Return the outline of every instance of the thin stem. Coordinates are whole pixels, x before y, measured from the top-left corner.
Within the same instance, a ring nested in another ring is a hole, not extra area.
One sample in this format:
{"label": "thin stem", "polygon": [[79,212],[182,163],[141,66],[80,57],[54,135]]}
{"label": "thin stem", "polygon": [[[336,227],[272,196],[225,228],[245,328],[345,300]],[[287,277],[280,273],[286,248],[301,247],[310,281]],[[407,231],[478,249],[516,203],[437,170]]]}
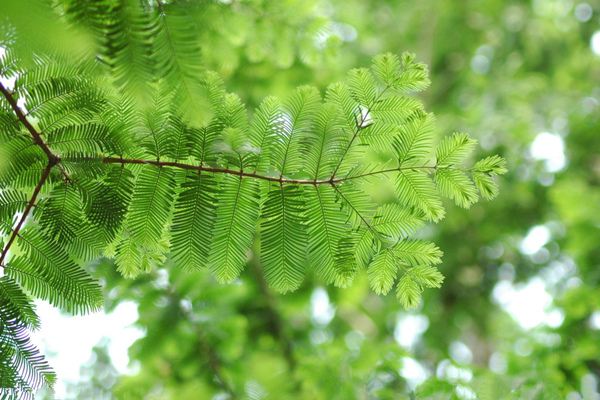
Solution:
{"label": "thin stem", "polygon": [[359,104],[359,111],[361,114],[361,119],[359,124],[357,121],[357,125],[354,133],[339,161],[331,176],[331,179],[334,180],[336,174],[341,166],[344,159],[361,130],[364,128],[363,125],[367,120],[370,116],[371,110],[381,99],[386,92],[391,86],[388,85],[377,95],[372,104],[367,106],[367,110],[364,115]]}
{"label": "thin stem", "polygon": [[399,167],[382,170],[351,176],[333,179],[294,179],[261,175],[255,172],[246,172],[242,170],[238,170],[226,168],[214,167],[203,165],[195,165],[178,162],[168,161],[120,158],[122,157],[85,157],[81,158],[65,158],[64,161],[72,162],[81,161],[95,161],[110,164],[122,164],[120,165],[132,164],[153,165],[159,167],[172,167],[187,170],[203,171],[207,172],[228,174],[243,177],[247,177],[281,183],[305,185],[324,185],[339,184],[346,181],[360,178],[405,170],[426,169],[437,169],[437,166],[421,166]]}
{"label": "thin stem", "polygon": [[361,118],[360,123],[358,122],[354,133],[350,141],[346,147],[342,155],[331,176],[332,181],[341,166],[344,159],[352,145],[354,141],[363,127],[363,125],[368,117],[370,112],[370,107],[368,108],[366,113],[363,114],[359,106],[359,111],[361,114]]}
{"label": "thin stem", "polygon": [[339,189],[335,184],[331,184],[331,185],[334,189],[340,196],[352,209],[359,217],[371,232],[372,231],[377,237],[378,233],[371,225],[354,206]]}
{"label": "thin stem", "polygon": [[40,191],[43,185],[49,176],[51,170],[53,166],[51,163],[49,163],[42,174],[40,179],[34,189],[32,196],[27,205],[21,217],[13,231],[9,239],[0,256],[0,265],[4,266],[4,261],[9,250],[14,241],[18,235],[24,223],[31,211],[36,201]]}
{"label": "thin stem", "polygon": [[[173,167],[188,170],[193,170],[210,172],[215,173],[223,173],[243,177],[247,177],[269,181],[273,182],[310,185],[327,184],[331,183],[330,179],[319,180],[307,179],[292,179],[262,175],[252,172],[246,172],[242,170],[188,164],[177,162],[122,158],[116,157],[92,158],[83,158],[88,161],[99,161],[104,163],[129,164],[139,164],[152,165],[160,167]],[[334,182],[340,182],[343,180],[334,180]]]}
{"label": "thin stem", "polygon": [[375,171],[358,175],[349,176],[342,178],[335,179],[334,182],[343,182],[349,180],[355,179],[382,174],[393,172],[396,172],[404,170],[427,169],[434,169],[432,170],[438,169],[438,166],[420,166],[400,167],[392,168],[384,170]]}

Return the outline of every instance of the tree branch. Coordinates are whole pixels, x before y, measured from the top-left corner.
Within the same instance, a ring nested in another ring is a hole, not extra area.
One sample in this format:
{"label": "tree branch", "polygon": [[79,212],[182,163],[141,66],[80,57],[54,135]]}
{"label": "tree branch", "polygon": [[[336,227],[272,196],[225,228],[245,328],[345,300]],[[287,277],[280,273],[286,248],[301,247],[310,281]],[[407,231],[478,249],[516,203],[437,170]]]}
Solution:
{"label": "tree branch", "polygon": [[222,173],[236,176],[252,178],[281,183],[305,185],[324,185],[339,184],[346,181],[360,178],[405,170],[430,169],[436,169],[438,166],[422,166],[400,167],[370,172],[358,175],[332,179],[294,179],[261,175],[254,172],[246,172],[242,170],[238,170],[226,168],[214,167],[203,165],[196,165],[170,161],[135,159],[116,157],[86,157],[68,158],[62,159],[69,162],[86,161],[94,161],[109,164],[122,164],[120,165],[132,164],[151,165],[159,167],[172,167],[187,170],[202,171],[214,173]]}
{"label": "tree branch", "polygon": [[13,231],[9,239],[0,256],[0,266],[4,266],[4,261],[9,250],[14,241],[18,235],[24,223],[31,211],[36,201],[40,191],[45,182],[49,176],[51,170],[53,166],[50,162],[45,169],[39,181],[35,187],[32,196],[27,205],[21,217]]}
{"label": "tree branch", "polygon": [[0,82],[0,90],[6,99],[19,120],[26,128],[29,132],[33,139],[34,143],[41,147],[51,163],[54,162],[54,164],[58,163],[58,157],[52,152],[48,146],[44,141],[40,134],[31,124],[28,120],[23,112],[17,104],[16,100],[8,89]]}
{"label": "tree branch", "polygon": [[10,91],[0,82],[0,91],[6,99],[15,114],[19,120],[26,128],[32,137],[34,143],[40,147],[47,156],[50,168],[56,164],[67,181],[71,179],[63,167],[60,163],[60,157],[52,152],[45,141],[43,139],[41,135],[28,120],[26,115],[18,105],[16,100]]}
{"label": "tree branch", "polygon": [[[160,167],[173,167],[188,170],[193,170],[217,173],[223,173],[243,177],[247,177],[281,183],[302,184],[311,185],[328,184],[332,183],[330,179],[317,180],[311,179],[292,179],[262,175],[252,172],[245,172],[242,170],[236,170],[232,169],[188,164],[177,162],[152,160],[132,159],[113,157],[106,157],[102,158],[84,158],[88,161],[99,161],[104,163],[129,164],[141,164],[152,165]],[[341,180],[336,180],[333,182],[341,182]]]}

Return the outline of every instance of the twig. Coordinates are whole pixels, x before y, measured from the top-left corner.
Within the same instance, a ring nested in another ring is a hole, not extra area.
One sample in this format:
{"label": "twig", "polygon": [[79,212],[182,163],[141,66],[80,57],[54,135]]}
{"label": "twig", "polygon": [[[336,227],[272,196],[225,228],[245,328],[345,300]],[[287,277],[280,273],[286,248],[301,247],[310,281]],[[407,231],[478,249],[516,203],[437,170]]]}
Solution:
{"label": "twig", "polygon": [[50,167],[57,165],[66,180],[70,180],[70,178],[63,166],[59,165],[60,161],[60,157],[52,152],[52,151],[39,133],[28,120],[25,114],[18,105],[16,100],[11,92],[0,82],[0,91],[6,99],[19,120],[26,128],[32,137],[34,143],[40,147],[47,156]]}
{"label": "twig", "polygon": [[11,246],[18,235],[24,223],[31,211],[36,201],[40,191],[43,185],[47,179],[53,166],[50,162],[45,169],[39,181],[35,187],[32,196],[27,205],[21,217],[13,231],[0,256],[0,265],[4,266],[3,262]]}

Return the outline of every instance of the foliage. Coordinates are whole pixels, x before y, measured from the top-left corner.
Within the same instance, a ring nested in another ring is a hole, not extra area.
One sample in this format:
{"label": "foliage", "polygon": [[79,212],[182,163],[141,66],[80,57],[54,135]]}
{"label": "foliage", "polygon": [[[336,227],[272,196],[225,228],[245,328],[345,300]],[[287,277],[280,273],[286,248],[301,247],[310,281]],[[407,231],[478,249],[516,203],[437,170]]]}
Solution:
{"label": "foliage", "polygon": [[[54,377],[27,337],[27,329],[37,328],[29,296],[47,301],[65,311],[77,314],[99,309],[103,303],[99,285],[83,267],[99,257],[113,258],[123,277],[133,278],[169,261],[186,270],[210,269],[217,282],[228,283],[237,279],[246,264],[254,239],[259,238],[258,256],[268,285],[282,294],[299,288],[306,274],[314,274],[318,281],[342,287],[349,286],[360,268],[366,268],[374,291],[386,294],[397,280],[396,294],[403,307],[416,307],[423,288],[440,286],[443,278],[437,268],[442,252],[431,242],[411,239],[417,227],[428,221],[438,222],[445,215],[441,195],[468,209],[480,196],[491,199],[497,190],[493,177],[507,172],[500,157],[485,158],[470,168],[462,167],[476,142],[464,134],[453,134],[434,146],[431,117],[412,94],[429,86],[426,68],[407,52],[400,57],[388,53],[374,58],[370,68],[351,69],[345,80],[329,85],[323,96],[317,88],[303,85],[281,101],[268,96],[250,117],[240,97],[227,91],[217,74],[207,71],[199,56],[197,6],[183,2],[145,4],[134,2],[102,1],[96,4],[67,0],[53,11],[61,21],[57,29],[86,31],[96,49],[93,60],[85,51],[77,58],[45,48],[17,14],[2,44],[4,51],[0,66],[2,101],[2,149],[8,162],[0,172],[3,202],[2,225],[8,237],[0,258],[6,285],[2,304],[3,364],[15,395],[31,395],[42,383],[51,384]],[[381,201],[370,195],[373,185],[390,186],[396,193]],[[20,57],[32,37],[33,57]]]}
{"label": "foliage", "polygon": [[[448,132],[470,132],[481,145],[474,148],[476,160],[502,153],[511,167],[496,201],[448,211],[442,224],[426,224],[422,214],[396,202],[397,186],[371,177],[359,188],[370,196],[363,207],[381,206],[369,223],[376,231],[434,245],[445,252],[442,264],[431,263],[446,277],[438,290],[423,290],[424,301],[411,311],[404,311],[395,296],[380,297],[373,291],[394,290],[390,251],[375,257],[366,250],[375,239],[368,228],[349,240],[354,246],[338,255],[357,255],[353,284],[338,289],[326,270],[306,271],[300,288],[283,296],[270,292],[260,260],[262,220],[257,223],[244,272],[231,285],[217,285],[210,269],[190,269],[211,252],[208,241],[180,241],[169,230],[158,244],[165,258],[145,252],[145,272],[132,279],[123,279],[115,264],[116,240],[106,249],[106,257],[83,266],[101,282],[108,311],[129,299],[138,305],[138,325],[145,333],[131,346],[128,358],[140,368],[126,374],[105,368],[105,358],[94,359],[82,369],[81,382],[60,398],[364,398],[448,399],[595,398],[598,391],[600,347],[599,313],[598,188],[599,70],[596,42],[600,9],[598,1],[431,1],[346,0],[276,1],[197,1],[182,15],[176,11],[186,2],[163,1],[165,16],[145,15],[155,4],[120,1],[52,1],[53,10],[31,0],[3,4],[4,19],[15,26],[10,47],[14,70],[30,70],[36,54],[77,64],[102,96],[110,98],[111,109],[102,107],[102,122],[117,131],[146,125],[170,130],[179,126],[156,111],[173,103],[186,128],[202,131],[217,114],[209,105],[212,94],[202,84],[192,83],[199,107],[191,111],[189,97],[155,86],[152,74],[160,69],[173,86],[191,80],[172,65],[175,59],[202,71],[197,75],[216,80],[222,75],[228,92],[235,92],[249,111],[251,131],[269,130],[271,110],[281,110],[296,87],[310,83],[323,95],[331,82],[348,81],[346,70],[369,65],[377,52],[408,50],[429,66],[432,85],[417,96],[432,113],[394,131],[399,140],[379,143],[377,125],[370,126],[369,148],[357,147],[362,163],[379,165],[400,154],[415,132],[425,135],[421,150],[430,155]],[[91,190],[99,206],[86,214],[98,225],[112,226],[104,235],[117,238],[126,208],[116,206],[110,214],[102,212],[114,196],[129,198],[140,169],[116,168]],[[223,193],[207,190],[213,183],[190,178],[190,185],[178,183],[168,226],[180,224],[181,238],[197,228],[182,210],[201,193],[216,202]],[[313,234],[326,228],[335,236],[357,222],[338,212],[332,223],[306,226],[308,266],[323,258],[323,265],[336,265],[327,250],[336,244]],[[153,50],[168,44],[159,30],[174,25],[173,34],[194,38],[196,53],[166,60]],[[1,190],[0,214],[13,216],[28,203],[32,191]],[[318,194],[337,212],[340,198],[326,187],[302,195],[311,219],[318,223]],[[316,137],[333,139],[324,148],[340,146],[333,135],[311,135],[302,161],[312,166],[319,153]],[[28,152],[0,157],[0,165],[8,165],[8,159],[45,160],[42,151],[33,145]],[[470,173],[481,198],[496,194],[485,175]],[[270,158],[260,135],[249,140],[261,152],[257,167],[264,171]],[[317,131],[336,129],[337,120],[327,119],[327,105],[314,122]],[[32,189],[45,165],[32,165],[35,171],[23,173],[20,183]],[[59,365],[67,356],[47,353],[58,371],[57,391],[64,387]],[[119,71],[141,71],[130,81],[115,78]],[[97,16],[110,13],[114,26],[98,24]],[[197,28],[185,31],[179,20],[197,20]],[[121,124],[133,109],[143,121]],[[335,151],[322,157],[327,172],[336,167],[330,164]],[[375,262],[382,274],[369,278],[372,269],[362,267]],[[122,36],[117,28],[132,22],[137,26]],[[531,238],[542,232],[548,235],[532,249]],[[200,226],[219,222],[208,213]],[[66,238],[75,224],[60,228]],[[1,134],[15,135],[19,123]],[[228,105],[235,109],[236,97],[228,97]],[[67,11],[68,24],[56,15]],[[50,184],[38,196],[48,198]],[[0,119],[14,118],[10,109]],[[107,191],[117,181],[119,191]],[[119,67],[118,59],[132,61]],[[385,69],[374,73],[381,80]],[[435,202],[427,208],[435,215]],[[226,137],[236,140],[235,130]],[[458,199],[469,200],[467,191]]]}

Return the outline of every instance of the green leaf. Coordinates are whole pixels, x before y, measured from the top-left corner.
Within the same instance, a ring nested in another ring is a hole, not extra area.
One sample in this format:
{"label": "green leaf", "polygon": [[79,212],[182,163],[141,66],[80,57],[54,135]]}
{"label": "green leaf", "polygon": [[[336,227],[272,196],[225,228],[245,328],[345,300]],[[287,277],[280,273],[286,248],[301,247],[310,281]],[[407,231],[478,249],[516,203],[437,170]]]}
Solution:
{"label": "green leaf", "polygon": [[372,68],[374,74],[384,85],[398,91],[410,92],[411,91],[421,91],[428,87],[430,83],[428,76],[427,65],[415,62],[415,55],[411,53],[403,53],[401,59],[395,55],[390,53],[386,53],[378,56],[373,59]]}
{"label": "green leaf", "polygon": [[172,244],[171,249],[176,265],[188,269],[198,269],[207,265],[207,260],[210,249],[211,234],[214,223],[217,203],[217,183],[211,175],[194,173],[188,175],[181,187],[182,191],[179,195],[175,205],[173,221],[171,228],[172,236]]}
{"label": "green leaf", "polygon": [[174,188],[173,171],[168,169],[151,166],[145,166],[140,173],[136,180],[134,191],[132,197],[134,200],[130,204],[125,221],[125,227],[130,233],[132,238],[142,245],[153,245],[156,241],[160,239],[169,219],[174,196]]}
{"label": "green leaf", "polygon": [[401,263],[410,266],[437,264],[441,263],[441,258],[443,253],[434,243],[425,241],[415,240],[404,240],[399,242],[391,248],[394,254]]}
{"label": "green leaf", "polygon": [[433,140],[433,134],[434,118],[432,114],[422,114],[400,126],[393,145],[401,167],[409,166],[426,165],[432,152]]}
{"label": "green leaf", "polygon": [[336,193],[329,187],[318,186],[305,188],[304,193],[306,199],[308,234],[308,251],[310,263],[325,282],[335,284],[339,286],[347,286],[354,276],[356,269],[356,265],[352,252],[352,248],[343,245],[348,243],[352,244],[352,237],[351,228],[347,223],[345,217],[340,211],[340,204],[336,200]]}
{"label": "green leaf", "polygon": [[345,151],[347,144],[346,138],[342,131],[342,121],[337,107],[330,103],[326,103],[321,109],[315,121],[315,127],[311,135],[307,139],[306,147],[308,148],[304,162],[305,167],[303,169],[308,175],[316,180],[328,178],[332,175],[338,163]]}
{"label": "green leaf", "polygon": [[130,202],[133,190],[133,175],[130,170],[122,166],[114,166],[109,169],[104,177],[85,193],[88,195],[83,199],[87,202],[85,209],[87,217],[95,229],[99,229],[106,233],[107,243],[113,239],[121,227]]}
{"label": "green leaf", "polygon": [[388,293],[392,287],[396,279],[398,270],[398,261],[392,250],[390,248],[386,248],[376,255],[370,264],[367,271],[370,287],[375,293],[384,295]]}
{"label": "green leaf", "polygon": [[439,271],[436,267],[427,265],[423,265],[411,268],[409,272],[411,275],[413,280],[423,287],[428,288],[437,288],[441,287],[444,277]]}
{"label": "green leaf", "polygon": [[456,169],[445,169],[437,169],[434,177],[438,189],[442,195],[451,199],[459,206],[464,208],[468,208],[478,200],[477,191],[473,183],[464,172]]}
{"label": "green leaf", "polygon": [[482,198],[489,200],[495,198],[499,191],[498,184],[494,181],[493,177],[485,173],[479,172],[473,172],[472,175],[473,180]]}
{"label": "green leaf", "polygon": [[371,224],[372,227],[377,231],[385,235],[395,239],[402,237],[407,237],[411,235],[425,223],[421,215],[416,214],[411,210],[404,207],[398,204],[392,203],[390,204],[386,204],[379,208]]}
{"label": "green leaf", "polygon": [[445,137],[438,146],[436,150],[436,158],[438,167],[442,166],[459,164],[471,153],[477,142],[466,134],[462,133],[454,133],[453,135]]}
{"label": "green leaf", "polygon": [[472,169],[473,171],[487,174],[498,175],[503,175],[508,171],[506,165],[506,161],[501,157],[497,155],[493,155],[480,160],[475,163]]}
{"label": "green leaf", "polygon": [[7,274],[34,296],[48,301],[55,306],[74,314],[82,314],[99,309],[103,302],[103,297],[100,286],[89,274],[75,263],[57,243],[50,242],[38,231],[30,229],[21,233],[17,244],[23,253],[9,260],[5,270]]}
{"label": "green leaf", "polygon": [[18,320],[29,329],[39,329],[40,325],[40,321],[39,318],[35,312],[35,308],[30,299],[21,289],[15,280],[6,275],[0,278],[0,304],[2,304],[0,311],[2,314],[4,321],[13,320]]}
{"label": "green leaf", "polygon": [[445,216],[445,211],[434,184],[424,171],[418,170],[401,170],[398,175],[396,183],[397,192],[400,202],[406,205],[414,207],[422,211],[428,220],[437,221],[441,220]]}
{"label": "green leaf", "polygon": [[285,102],[283,106],[281,131],[279,133],[279,137],[270,141],[268,150],[273,160],[272,167],[282,175],[296,173],[301,169],[304,160],[302,152],[302,144],[312,128],[318,113],[321,99],[318,90],[313,87],[306,86],[298,88],[294,94]]}
{"label": "green leaf", "polygon": [[267,282],[276,290],[283,293],[296,290],[300,285],[304,277],[304,272],[306,264],[306,249],[307,245],[306,226],[304,222],[305,204],[302,191],[296,186],[281,186],[274,183],[269,189],[266,200],[262,208],[261,217],[261,241],[260,258],[264,269]]}
{"label": "green leaf", "polygon": [[396,289],[396,295],[398,300],[403,308],[408,309],[416,308],[420,302],[421,298],[422,289],[418,282],[414,280],[411,274],[405,273],[399,280]]}
{"label": "green leaf", "polygon": [[283,122],[280,103],[278,99],[272,96],[264,99],[253,116],[249,132],[249,137],[251,144],[256,150],[256,155],[250,164],[258,171],[267,171],[269,160],[271,157],[269,143],[281,137],[282,123]]}
{"label": "green leaf", "polygon": [[67,243],[72,242],[75,238],[81,232],[81,228],[84,223],[83,206],[80,193],[77,187],[71,184],[62,183],[54,188],[47,199],[41,206],[40,225],[48,231],[48,235],[57,241]]}
{"label": "green leaf", "polygon": [[213,240],[209,257],[209,267],[219,282],[230,282],[239,276],[247,261],[247,254],[253,238],[258,217],[258,185],[256,181],[245,179],[239,177],[228,175],[221,181],[219,201],[213,233]]}
{"label": "green leaf", "polygon": [[348,74],[348,80],[347,78],[348,85],[351,95],[359,105],[369,108],[373,105],[377,97],[377,90],[376,83],[369,69],[365,68],[358,68],[356,69],[352,69]]}

